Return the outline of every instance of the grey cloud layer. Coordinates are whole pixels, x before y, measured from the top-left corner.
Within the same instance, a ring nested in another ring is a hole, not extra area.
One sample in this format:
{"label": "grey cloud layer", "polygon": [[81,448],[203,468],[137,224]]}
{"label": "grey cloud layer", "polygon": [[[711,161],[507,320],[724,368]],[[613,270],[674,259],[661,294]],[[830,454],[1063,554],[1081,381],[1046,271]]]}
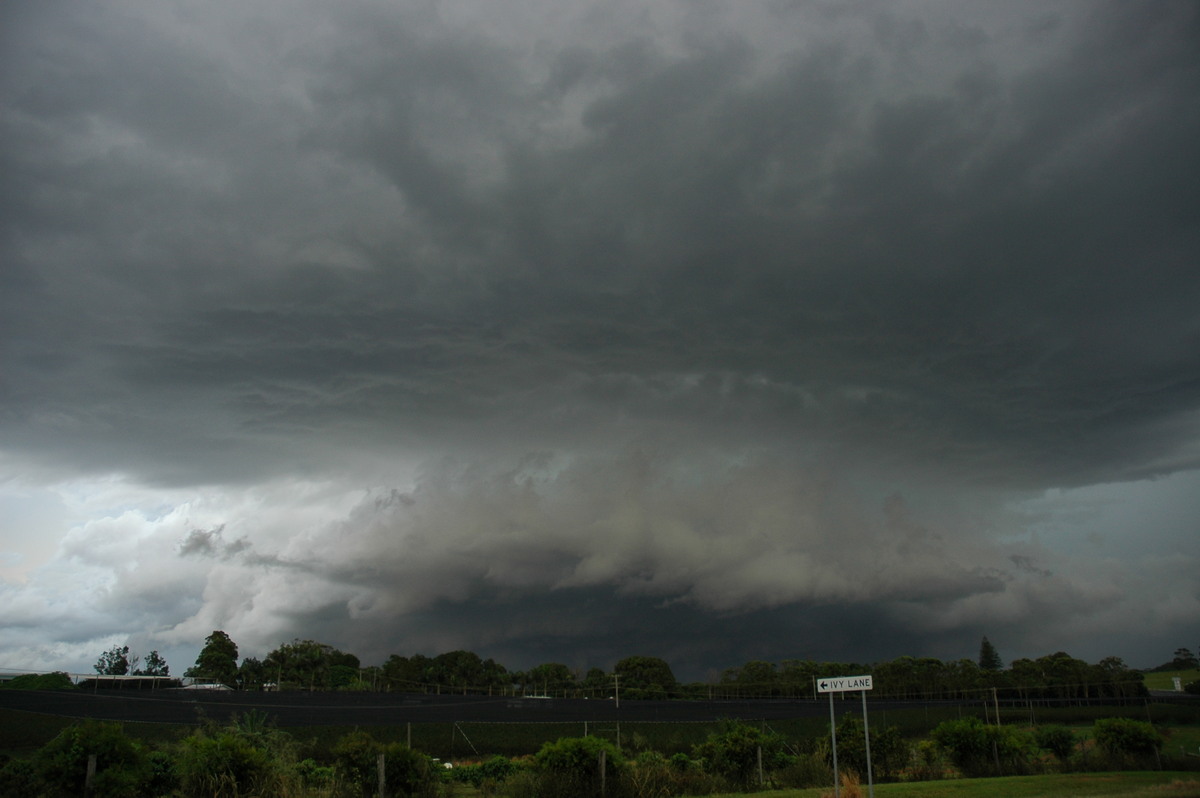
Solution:
{"label": "grey cloud layer", "polygon": [[[392,619],[498,591],[520,602],[543,590],[592,598],[598,589],[686,612],[773,611],[797,602],[907,603],[941,618],[1001,617],[997,595],[1040,612],[1051,594],[1073,609],[1098,599],[1089,582],[965,528],[1000,524],[1010,492],[1166,475],[1200,465],[1199,169],[1200,16],[1194,4],[875,5],[570,4],[217,4],[117,2],[98,9],[51,1],[6,11],[0,68],[0,446],[32,467],[120,475],[151,484],[248,486],[293,477],[373,487],[447,454],[492,476],[462,481],[428,471],[415,503],[365,509],[298,537],[294,555],[222,516],[183,543],[194,577],[225,578],[255,557],[261,580],[233,590],[261,593],[292,566],[327,584],[327,602],[297,612]],[[629,464],[578,476],[639,448],[669,475],[692,466],[691,483],[639,487]],[[210,581],[187,611],[186,630],[246,614]],[[542,490],[486,481],[541,450],[565,472],[542,474]],[[947,520],[903,505],[932,484],[980,507]],[[854,582],[864,563],[844,559],[857,535],[878,560],[870,590]],[[280,631],[260,599],[243,629]],[[828,505],[820,471],[834,473]]]}

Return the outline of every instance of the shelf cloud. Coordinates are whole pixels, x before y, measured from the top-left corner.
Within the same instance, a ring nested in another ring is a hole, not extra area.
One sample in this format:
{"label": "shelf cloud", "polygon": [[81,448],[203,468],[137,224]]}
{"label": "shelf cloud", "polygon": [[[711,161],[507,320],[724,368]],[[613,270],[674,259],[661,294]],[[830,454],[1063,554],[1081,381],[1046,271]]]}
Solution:
{"label": "shelf cloud", "polygon": [[605,669],[625,654],[663,655],[683,676],[699,678],[753,658],[884,659],[904,654],[973,658],[985,633],[1007,658],[1068,651],[1151,667],[1200,635],[1200,225],[1199,12],[1192,2],[965,5],[953,2],[764,4],[543,2],[155,3],[131,0],[93,8],[53,0],[0,11],[0,605],[0,668],[86,668],[113,642],[169,652],[180,673],[214,628],[256,657],[295,637],[322,639],[365,659],[467,648],[518,668],[549,660]]}

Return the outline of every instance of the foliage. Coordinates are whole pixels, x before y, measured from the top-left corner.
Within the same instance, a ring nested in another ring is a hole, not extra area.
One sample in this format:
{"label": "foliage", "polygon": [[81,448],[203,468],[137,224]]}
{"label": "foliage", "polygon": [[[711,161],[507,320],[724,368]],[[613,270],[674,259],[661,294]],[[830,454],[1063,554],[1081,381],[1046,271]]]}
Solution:
{"label": "foliage", "polygon": [[781,736],[742,723],[730,722],[720,732],[710,735],[706,741],[693,749],[693,755],[702,761],[706,770],[723,777],[739,787],[746,787],[757,783],[759,754],[761,748],[763,770],[773,770],[788,764]]}
{"label": "foliage", "polygon": [[268,680],[267,673],[261,661],[253,657],[245,657],[238,669],[236,679],[238,688],[242,690],[261,690]]}
{"label": "foliage", "polygon": [[1034,739],[1039,747],[1054,754],[1060,762],[1066,762],[1074,750],[1077,740],[1075,734],[1067,727],[1057,724],[1050,724],[1037,727],[1034,731]]}
{"label": "foliage", "polygon": [[336,773],[347,795],[369,798],[379,794],[378,758],[381,753],[384,757],[384,776],[387,796],[419,796],[436,794],[437,781],[432,765],[428,758],[399,743],[380,743],[365,731],[356,731],[342,737],[333,752]]}
{"label": "foliage", "polygon": [[198,656],[194,666],[185,671],[186,676],[218,682],[230,687],[235,687],[237,683],[237,669],[238,647],[224,631],[214,630],[206,639],[205,644]]}
{"label": "foliage", "polygon": [[[882,729],[871,728],[870,733],[870,749],[872,772],[876,780],[885,779],[896,775],[908,763],[909,747],[895,726]],[[853,770],[865,778],[867,773],[866,742],[861,718],[853,714],[847,714],[842,717],[837,726],[838,756],[839,770]]]}
{"label": "foliage", "polygon": [[101,654],[94,667],[98,675],[127,675],[130,669],[129,646],[115,646]]}
{"label": "foliage", "polygon": [[73,689],[75,686],[69,675],[63,672],[55,672],[42,674],[23,674],[8,680],[0,681],[0,689],[29,690]]}
{"label": "foliage", "polygon": [[576,687],[576,681],[573,673],[567,665],[560,663],[544,663],[528,670],[523,674],[513,674],[518,678],[523,691],[531,691],[546,695],[573,691]]}
{"label": "foliage", "polygon": [[[599,794],[602,777],[606,785],[613,785],[613,792],[618,779],[628,767],[619,749],[608,741],[596,736],[571,738],[560,738],[556,742],[544,744],[533,760],[539,794],[563,798]],[[604,772],[600,770],[602,752],[604,756]]]}
{"label": "foliage", "polygon": [[478,788],[487,782],[495,784],[502,783],[520,769],[519,765],[506,757],[497,755],[475,765],[462,765],[454,768],[451,775],[454,780],[469,783]]}
{"label": "foliage", "polygon": [[263,711],[251,710],[234,717],[228,726],[207,725],[181,741],[175,748],[180,792],[187,798],[212,795],[221,797],[266,794],[287,794],[296,790],[302,781],[303,774],[296,762],[297,743],[292,736],[274,728]]}
{"label": "foliage", "polygon": [[1188,648],[1182,647],[1175,650],[1171,664],[1172,669],[1181,670],[1200,667],[1200,661],[1194,653]]}
{"label": "foliage", "polygon": [[0,798],[24,798],[40,794],[42,790],[42,782],[32,761],[25,759],[10,759],[0,769]]}
{"label": "foliage", "polygon": [[804,753],[791,759],[787,764],[775,771],[772,775],[772,782],[782,787],[800,788],[821,786],[829,784],[832,779],[832,771],[830,765],[820,753]]}
{"label": "foliage", "polygon": [[268,654],[262,663],[261,679],[277,680],[281,688],[285,686],[302,689],[317,689],[326,690],[346,686],[357,679],[359,664],[358,656],[341,651],[330,645],[311,640],[294,639],[291,643],[283,644]]}
{"label": "foliage", "polygon": [[222,798],[264,792],[277,777],[277,763],[266,748],[255,745],[253,741],[233,730],[221,730],[214,733],[199,732],[181,742],[177,766],[182,794],[191,798],[213,797]]}
{"label": "foliage", "polygon": [[1093,738],[1096,745],[1110,757],[1110,764],[1121,767],[1145,763],[1162,749],[1164,742],[1162,737],[1150,723],[1126,718],[1103,718],[1095,721],[1093,729]]}
{"label": "foliage", "polygon": [[324,790],[330,788],[336,781],[336,771],[334,767],[322,765],[310,757],[296,763],[296,772],[305,786],[311,789]]}
{"label": "foliage", "polygon": [[145,794],[155,796],[163,796],[172,794],[179,784],[178,775],[175,766],[176,757],[168,750],[151,750],[147,756],[149,774],[145,784]]}
{"label": "foliage", "polygon": [[96,768],[93,784],[95,798],[134,796],[143,795],[146,784],[152,776],[149,760],[141,747],[124,734],[119,724],[98,722],[90,720],[67,728],[38,751],[33,758],[34,769],[51,796],[77,796],[83,794],[89,757],[96,756]]}
{"label": "foliage", "polygon": [[156,650],[152,650],[146,657],[142,667],[133,671],[133,675],[158,676],[169,676],[169,667],[166,662]]}
{"label": "foliage", "polygon": [[634,798],[659,798],[663,796],[690,795],[709,795],[721,788],[724,781],[704,771],[699,762],[693,761],[684,754],[677,754],[668,758],[655,751],[643,751],[619,775],[619,792]]}
{"label": "foliage", "polygon": [[614,675],[620,677],[619,686],[622,696],[630,698],[666,698],[676,691],[678,683],[669,665],[663,660],[655,657],[639,656],[631,656],[621,660],[614,666]]}
{"label": "foliage", "polygon": [[994,726],[985,724],[978,718],[971,717],[944,722],[934,729],[932,735],[933,739],[949,756],[954,764],[967,776],[975,776],[985,774],[1011,774],[1028,772],[1035,746],[1031,735],[1011,726]]}
{"label": "foliage", "polygon": [[982,638],[978,660],[978,665],[981,670],[995,672],[1002,670],[1003,664],[1001,659],[996,649],[986,636]]}

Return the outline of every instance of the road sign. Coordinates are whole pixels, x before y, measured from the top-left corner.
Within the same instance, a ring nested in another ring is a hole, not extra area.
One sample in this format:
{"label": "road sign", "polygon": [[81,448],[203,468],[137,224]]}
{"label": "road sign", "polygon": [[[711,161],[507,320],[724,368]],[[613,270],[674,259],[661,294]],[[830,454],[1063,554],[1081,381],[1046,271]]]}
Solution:
{"label": "road sign", "polygon": [[821,678],[817,680],[818,693],[825,693],[872,690],[872,675],[860,675],[856,676]]}

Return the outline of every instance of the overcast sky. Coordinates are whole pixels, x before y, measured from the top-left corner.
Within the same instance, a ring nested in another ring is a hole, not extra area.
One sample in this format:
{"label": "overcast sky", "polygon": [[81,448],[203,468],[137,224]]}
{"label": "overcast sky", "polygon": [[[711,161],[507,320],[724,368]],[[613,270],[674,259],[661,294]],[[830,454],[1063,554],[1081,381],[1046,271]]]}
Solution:
{"label": "overcast sky", "polygon": [[704,678],[752,659],[886,660],[903,654],[974,659],[986,634],[1005,660],[1063,650],[1092,662],[1112,654],[1145,668],[1200,640],[1200,8],[1195,2],[670,2],[522,0],[464,2],[44,0],[4,3],[0,25],[0,668],[87,670],[111,644],[160,650],[181,674],[214,628],[256,657],[295,637],[319,639],[379,664],[388,656],[468,649],[518,669],[549,661],[608,669],[623,655],[662,656],[682,678]]}

